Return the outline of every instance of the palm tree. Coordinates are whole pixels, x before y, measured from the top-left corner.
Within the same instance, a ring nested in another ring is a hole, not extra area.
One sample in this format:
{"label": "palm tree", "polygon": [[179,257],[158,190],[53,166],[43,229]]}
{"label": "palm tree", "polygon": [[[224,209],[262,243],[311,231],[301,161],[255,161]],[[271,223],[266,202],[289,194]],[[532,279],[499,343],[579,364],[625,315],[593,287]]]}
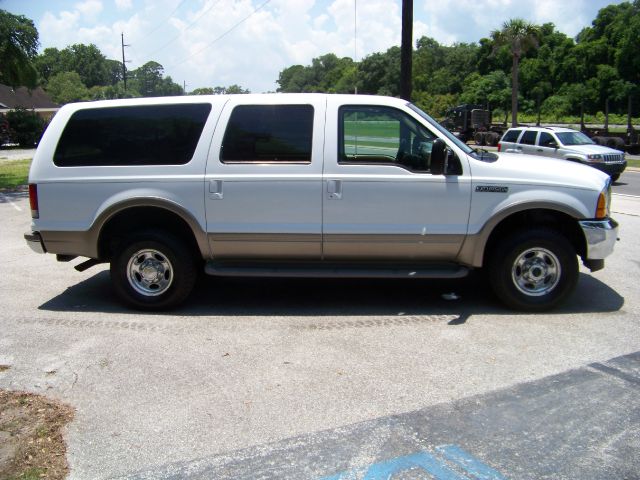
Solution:
{"label": "palm tree", "polygon": [[512,58],[512,126],[517,126],[518,92],[518,75],[519,63],[522,56],[527,50],[538,47],[538,42],[539,30],[537,26],[524,20],[519,18],[515,18],[507,21],[503,24],[501,30],[495,30],[491,32],[491,37],[494,43],[494,50],[504,45],[509,45]]}

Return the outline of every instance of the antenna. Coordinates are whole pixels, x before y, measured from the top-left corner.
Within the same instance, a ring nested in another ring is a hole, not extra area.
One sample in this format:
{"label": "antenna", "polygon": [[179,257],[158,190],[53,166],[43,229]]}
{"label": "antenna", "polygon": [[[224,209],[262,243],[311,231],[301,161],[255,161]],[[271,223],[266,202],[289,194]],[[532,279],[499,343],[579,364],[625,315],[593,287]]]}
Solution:
{"label": "antenna", "polygon": [[[357,63],[357,0],[354,0],[354,63]],[[357,75],[356,77],[356,82],[354,90],[354,92],[357,96],[358,93],[357,84]]]}

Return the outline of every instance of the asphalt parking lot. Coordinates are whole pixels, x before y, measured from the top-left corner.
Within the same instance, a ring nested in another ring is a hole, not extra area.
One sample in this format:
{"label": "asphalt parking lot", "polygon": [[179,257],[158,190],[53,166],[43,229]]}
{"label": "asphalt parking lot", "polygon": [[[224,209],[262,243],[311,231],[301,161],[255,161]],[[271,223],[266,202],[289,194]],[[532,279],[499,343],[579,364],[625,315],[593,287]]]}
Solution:
{"label": "asphalt parking lot", "polygon": [[29,206],[24,194],[0,194],[0,311],[0,363],[11,367],[0,374],[0,388],[41,393],[73,405],[78,411],[67,432],[71,478],[362,479],[640,478],[640,415],[637,398],[640,387],[640,255],[640,198],[614,195],[613,215],[620,223],[620,241],[605,270],[591,274],[583,269],[575,296],[559,310],[543,315],[520,314],[505,310],[493,298],[480,274],[458,281],[393,281],[225,279],[204,278],[188,305],[173,313],[148,315],[128,311],[114,301],[105,266],[79,273],[48,255],[32,254],[21,237],[29,227]]}

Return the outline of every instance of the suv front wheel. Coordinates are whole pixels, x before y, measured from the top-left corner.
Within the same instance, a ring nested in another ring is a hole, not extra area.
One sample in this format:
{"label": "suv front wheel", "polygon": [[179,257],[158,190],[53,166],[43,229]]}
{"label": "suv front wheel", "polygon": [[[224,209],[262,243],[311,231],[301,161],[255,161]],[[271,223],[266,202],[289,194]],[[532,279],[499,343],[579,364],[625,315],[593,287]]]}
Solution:
{"label": "suv front wheel", "polygon": [[577,283],[578,275],[577,255],[574,248],[564,236],[553,230],[541,227],[517,232],[499,242],[491,252],[488,272],[491,285],[497,296],[510,307],[521,310],[534,311],[542,311],[551,309],[566,299],[573,291]]}
{"label": "suv front wheel", "polygon": [[141,310],[159,310],[172,308],[183,302],[191,292],[196,282],[197,276],[196,262],[192,253],[180,239],[167,232],[155,230],[147,230],[132,234],[122,243],[112,259],[110,269],[112,283],[116,294],[126,303]]}

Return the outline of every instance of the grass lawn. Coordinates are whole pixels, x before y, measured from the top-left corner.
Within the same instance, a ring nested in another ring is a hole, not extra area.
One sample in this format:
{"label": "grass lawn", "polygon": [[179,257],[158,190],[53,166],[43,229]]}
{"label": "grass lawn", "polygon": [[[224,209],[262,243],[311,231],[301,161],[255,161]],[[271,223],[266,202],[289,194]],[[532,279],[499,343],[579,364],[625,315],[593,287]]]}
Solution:
{"label": "grass lawn", "polygon": [[27,183],[30,164],[31,164],[31,159],[24,159],[22,160],[13,160],[0,162],[0,189],[11,189]]}
{"label": "grass lawn", "polygon": [[633,167],[640,168],[640,160],[635,160],[627,159],[627,164],[629,167]]}

